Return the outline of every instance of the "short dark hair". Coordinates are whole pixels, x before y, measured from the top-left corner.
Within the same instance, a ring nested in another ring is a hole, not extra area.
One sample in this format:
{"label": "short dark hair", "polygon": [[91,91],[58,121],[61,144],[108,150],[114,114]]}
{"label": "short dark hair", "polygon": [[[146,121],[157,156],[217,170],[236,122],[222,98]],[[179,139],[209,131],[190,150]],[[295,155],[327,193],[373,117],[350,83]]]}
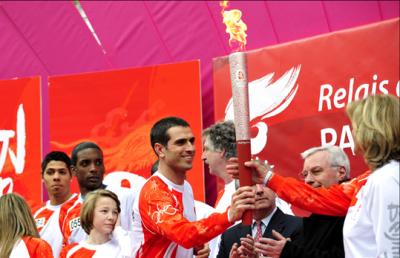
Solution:
{"label": "short dark hair", "polygon": [[71,175],[70,168],[71,164],[71,160],[67,154],[61,151],[52,151],[46,155],[41,164],[41,170],[42,176],[49,162],[54,161],[60,161],[65,163],[67,168]]}
{"label": "short dark hair", "polygon": [[165,147],[170,139],[170,137],[167,132],[171,127],[179,126],[186,127],[190,127],[189,123],[182,119],[183,118],[173,117],[166,117],[156,122],[153,126],[151,130],[150,137],[151,145],[154,151],[155,151],[154,147],[155,143],[159,143],[163,145]]}
{"label": "short dark hair", "polygon": [[100,147],[95,143],[93,142],[81,142],[73,148],[71,155],[71,161],[72,165],[76,166],[78,158],[77,156],[79,152],[86,149],[93,148],[99,150],[102,154],[102,151]]}

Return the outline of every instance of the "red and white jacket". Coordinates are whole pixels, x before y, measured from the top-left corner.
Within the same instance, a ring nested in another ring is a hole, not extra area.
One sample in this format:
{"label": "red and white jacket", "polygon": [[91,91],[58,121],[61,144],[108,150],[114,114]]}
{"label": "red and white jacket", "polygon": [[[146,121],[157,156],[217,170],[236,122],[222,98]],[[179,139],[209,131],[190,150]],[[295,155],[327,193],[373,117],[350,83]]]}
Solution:
{"label": "red and white jacket", "polygon": [[76,200],[78,199],[78,195],[74,193],[67,201],[60,205],[51,205],[49,200],[45,204],[45,205],[33,211],[35,221],[39,232],[42,239],[49,243],[52,248],[54,257],[58,258],[62,247],[62,243],[63,237],[61,230],[61,220],[64,215],[60,215],[61,207],[65,208],[62,210],[66,210],[73,205]]}
{"label": "red and white jacket", "polygon": [[14,246],[9,258],[53,258],[53,255],[52,250],[49,244],[45,241],[39,238],[29,237],[30,236],[25,236],[18,240]]}
{"label": "red and white jacket", "polygon": [[215,213],[204,219],[196,221],[193,193],[190,185],[187,181],[182,185],[176,185],[157,171],[153,176],[149,178],[140,191],[139,198],[135,199],[134,212],[135,215],[132,234],[135,239],[133,243],[138,243],[136,257],[167,258],[186,258],[193,257],[193,247],[202,245],[223,232],[232,224],[228,220],[227,212],[221,213]]}
{"label": "red and white jacket", "polygon": [[103,244],[97,245],[93,244],[89,244],[84,241],[78,243],[74,243],[64,247],[61,253],[60,258],[87,258],[114,257],[112,258],[123,257],[119,256],[120,252],[120,248],[117,243],[111,240]]}

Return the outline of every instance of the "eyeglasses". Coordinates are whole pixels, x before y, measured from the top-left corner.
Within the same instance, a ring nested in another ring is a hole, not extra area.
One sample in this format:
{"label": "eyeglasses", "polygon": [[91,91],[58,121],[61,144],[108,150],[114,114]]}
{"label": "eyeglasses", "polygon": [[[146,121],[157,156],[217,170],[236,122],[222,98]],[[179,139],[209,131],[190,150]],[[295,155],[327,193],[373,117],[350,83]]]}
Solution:
{"label": "eyeglasses", "polygon": [[[301,179],[305,179],[309,174],[312,178],[314,178],[323,172],[324,172],[324,168],[322,167],[314,167],[309,171],[305,170],[300,172],[298,175]],[[342,167],[344,166],[338,165],[331,165],[330,167]]]}

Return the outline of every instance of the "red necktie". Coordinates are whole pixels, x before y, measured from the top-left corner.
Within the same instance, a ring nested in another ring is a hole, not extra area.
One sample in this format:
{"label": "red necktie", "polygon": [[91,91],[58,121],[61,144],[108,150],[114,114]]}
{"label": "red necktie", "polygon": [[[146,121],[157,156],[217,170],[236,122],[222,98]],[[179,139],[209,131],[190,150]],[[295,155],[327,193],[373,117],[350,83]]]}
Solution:
{"label": "red necktie", "polygon": [[256,228],[256,233],[254,239],[255,242],[259,242],[259,240],[262,236],[262,223],[261,221],[257,221],[255,222],[256,226],[255,224]]}

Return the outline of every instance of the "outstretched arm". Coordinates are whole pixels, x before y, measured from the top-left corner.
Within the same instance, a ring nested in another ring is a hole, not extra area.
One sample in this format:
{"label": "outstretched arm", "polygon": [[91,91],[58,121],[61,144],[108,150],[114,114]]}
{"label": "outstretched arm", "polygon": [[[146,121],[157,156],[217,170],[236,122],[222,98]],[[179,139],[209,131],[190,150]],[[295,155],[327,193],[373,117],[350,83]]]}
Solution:
{"label": "outstretched arm", "polygon": [[158,189],[157,191],[147,192],[140,195],[140,213],[143,223],[149,230],[163,235],[174,242],[186,248],[191,248],[195,246],[200,246],[207,242],[227,229],[234,222],[240,219],[245,210],[254,208],[255,196],[254,189],[249,186],[238,188],[232,197],[232,204],[227,212],[223,213],[213,213],[207,218],[193,222],[188,221],[183,215],[183,210],[171,193]]}
{"label": "outstretched arm", "polygon": [[[264,184],[276,192],[279,197],[292,204],[301,208],[317,214],[336,216],[346,216],[349,206],[353,204],[352,200],[357,189],[366,183],[366,177],[370,174],[368,172],[357,178],[347,183],[343,183],[340,185],[335,185],[328,188],[314,188],[302,182],[290,177],[283,177],[271,171],[271,167],[265,162],[257,160],[253,160],[245,163],[246,166],[254,169],[253,178],[253,183]],[[238,178],[239,176],[237,158],[231,158],[226,168],[228,173],[234,178]]]}

